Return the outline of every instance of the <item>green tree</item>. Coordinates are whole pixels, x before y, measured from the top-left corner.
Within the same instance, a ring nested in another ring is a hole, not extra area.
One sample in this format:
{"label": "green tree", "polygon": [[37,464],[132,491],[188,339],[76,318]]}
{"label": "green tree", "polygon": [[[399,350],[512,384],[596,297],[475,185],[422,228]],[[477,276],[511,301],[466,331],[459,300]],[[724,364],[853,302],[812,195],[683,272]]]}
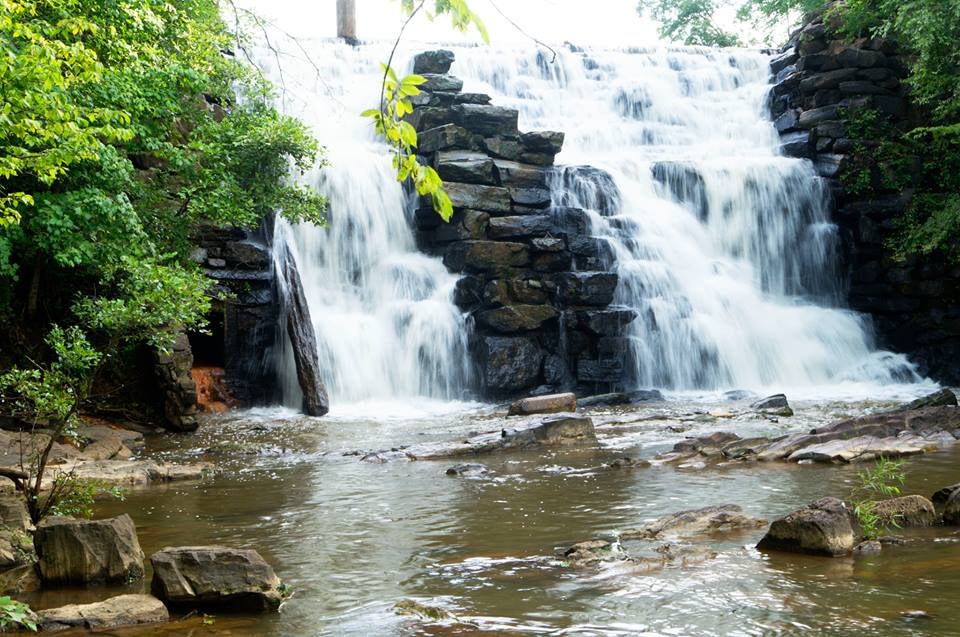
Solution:
{"label": "green tree", "polygon": [[741,45],[740,39],[736,35],[717,26],[715,17],[717,5],[716,0],[639,0],[638,13],[647,14],[653,19],[660,23],[659,31],[660,37],[687,45],[716,46],[723,47]]}

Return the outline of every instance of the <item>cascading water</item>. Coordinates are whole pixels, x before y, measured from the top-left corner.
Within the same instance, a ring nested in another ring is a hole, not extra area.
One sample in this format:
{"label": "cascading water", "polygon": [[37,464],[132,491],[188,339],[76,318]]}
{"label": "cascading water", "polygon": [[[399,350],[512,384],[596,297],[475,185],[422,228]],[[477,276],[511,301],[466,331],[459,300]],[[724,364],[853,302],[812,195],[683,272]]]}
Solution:
{"label": "cascading water", "polygon": [[[468,329],[466,317],[451,302],[456,279],[440,262],[417,251],[409,219],[411,202],[397,181],[386,146],[375,140],[369,121],[358,117],[361,111],[376,103],[379,84],[379,61],[385,54],[380,47],[356,48],[327,42],[312,53],[320,68],[307,68],[302,59],[285,64],[285,109],[310,124],[326,148],[329,165],[306,176],[304,181],[326,195],[329,201],[328,226],[321,228],[306,224],[275,233],[278,240],[291,237],[318,344],[319,360],[335,414],[338,405],[368,400],[390,400],[423,397],[446,399],[461,398],[472,371],[467,353]],[[277,360],[286,404],[299,406],[299,388],[290,355],[280,355]],[[327,86],[317,85],[321,77]]]}
{"label": "cascading water", "polygon": [[570,47],[551,63],[543,54],[458,50],[454,72],[466,80],[467,89],[492,93],[496,103],[520,109],[521,130],[561,130],[568,133],[554,181],[554,202],[591,211],[593,234],[607,242],[620,280],[615,303],[635,309],[637,317],[628,327],[633,386],[678,389],[807,388],[849,383],[888,384],[920,380],[904,357],[875,350],[869,322],[842,307],[843,290],[837,269],[838,232],[829,220],[825,188],[809,162],[779,156],[777,135],[767,116],[768,58],[760,52],[698,48],[584,52]]}
{"label": "cascading water", "polygon": [[[767,116],[768,57],[755,51],[696,49],[561,51],[553,63],[536,51],[457,47],[453,73],[465,80],[465,89],[492,94],[496,104],[519,109],[522,130],[565,130],[567,138],[553,179],[555,204],[581,207],[591,212],[593,234],[606,242],[620,281],[615,302],[637,312],[628,334],[632,386],[678,389],[775,388],[797,390],[845,384],[887,384],[920,380],[904,357],[876,350],[867,320],[842,308],[836,229],[828,220],[825,189],[808,162],[779,156],[777,135]],[[285,109],[311,124],[328,150],[329,165],[305,179],[330,198],[330,225],[325,228],[298,226],[292,233],[332,403],[417,396],[457,399],[470,384],[467,320],[451,302],[455,281],[438,260],[417,252],[410,222],[410,204],[396,180],[385,149],[358,113],[376,102],[379,84],[378,61],[388,53],[382,46],[349,47],[325,42],[312,51],[315,64],[287,64]],[[293,365],[280,360],[290,405],[298,401]]]}

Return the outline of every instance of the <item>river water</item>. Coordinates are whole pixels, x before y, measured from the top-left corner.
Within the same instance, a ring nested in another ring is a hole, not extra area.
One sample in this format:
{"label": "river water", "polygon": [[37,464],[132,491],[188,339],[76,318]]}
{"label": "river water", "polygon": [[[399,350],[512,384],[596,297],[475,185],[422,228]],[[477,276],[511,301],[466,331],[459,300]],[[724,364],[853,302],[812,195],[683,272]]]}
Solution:
{"label": "river water", "polygon": [[[455,415],[397,419],[348,416],[312,420],[280,409],[213,417],[196,435],[152,437],[149,454],[173,460],[212,459],[219,473],[203,482],[132,491],[125,502],[103,502],[97,515],[131,513],[146,554],[169,545],[220,544],[258,549],[296,593],[278,614],[255,618],[218,615],[211,626],[196,618],[162,627],[114,631],[119,635],[382,635],[503,633],[565,635],[749,635],[814,633],[829,635],[952,635],[960,623],[960,528],[908,533],[915,541],[871,557],[835,559],[760,553],[752,548],[764,531],[692,543],[718,552],[714,560],[647,573],[633,572],[622,564],[601,568],[568,568],[554,557],[556,547],[612,533],[677,510],[724,503],[740,504],[748,513],[772,519],[824,495],[847,496],[859,467],[736,464],[689,471],[670,466],[600,471],[596,467],[617,457],[649,458],[686,436],[731,429],[745,436],[801,430],[833,418],[889,407],[893,402],[795,402],[796,416],[776,423],[746,411],[743,404],[675,399],[635,410],[593,410],[600,446],[479,457],[492,470],[488,477],[475,479],[444,476],[449,460],[370,464],[351,452],[433,440],[456,440],[471,432],[516,425],[490,407],[471,407]],[[905,493],[926,494],[959,480],[960,449],[929,454],[910,461]],[[394,603],[410,599],[451,610],[461,622],[432,626],[394,613]],[[107,597],[114,589],[50,592],[29,600],[40,607]],[[907,611],[926,611],[930,618],[906,619]]]}

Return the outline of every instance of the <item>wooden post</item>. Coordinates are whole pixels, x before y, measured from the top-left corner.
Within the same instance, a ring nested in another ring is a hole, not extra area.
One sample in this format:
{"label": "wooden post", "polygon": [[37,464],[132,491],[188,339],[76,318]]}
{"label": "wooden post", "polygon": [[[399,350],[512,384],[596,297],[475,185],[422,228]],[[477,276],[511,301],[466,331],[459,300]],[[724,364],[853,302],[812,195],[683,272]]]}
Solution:
{"label": "wooden post", "polygon": [[355,0],[337,0],[337,36],[352,44],[357,43],[356,32],[356,11]]}

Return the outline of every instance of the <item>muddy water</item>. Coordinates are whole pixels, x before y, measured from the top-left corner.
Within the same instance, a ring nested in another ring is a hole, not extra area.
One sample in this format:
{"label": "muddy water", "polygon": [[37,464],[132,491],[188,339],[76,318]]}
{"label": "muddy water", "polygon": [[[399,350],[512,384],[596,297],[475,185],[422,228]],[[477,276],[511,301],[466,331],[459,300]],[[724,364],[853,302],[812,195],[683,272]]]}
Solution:
{"label": "muddy water", "polygon": [[[564,635],[744,635],[817,633],[831,635],[956,635],[960,627],[960,530],[944,529],[910,534],[916,540],[869,558],[832,559],[760,554],[752,548],[762,531],[708,543],[719,555],[703,563],[646,573],[631,572],[621,564],[603,569],[570,569],[552,557],[556,547],[633,526],[674,510],[730,502],[763,517],[777,516],[821,496],[848,494],[857,468],[774,464],[721,466],[698,471],[663,467],[598,471],[595,467],[618,456],[650,457],[683,437],[723,429],[751,436],[803,429],[838,416],[883,408],[881,404],[794,405],[799,415],[774,423],[721,403],[703,404],[685,400],[637,410],[594,412],[602,448],[516,453],[484,458],[492,474],[480,480],[445,476],[448,461],[371,464],[344,453],[423,441],[456,439],[470,432],[499,428],[505,421],[487,408],[466,405],[454,413],[394,420],[356,415],[314,420],[276,411],[218,416],[193,436],[156,438],[149,453],[171,459],[208,458],[222,470],[205,482],[132,492],[124,503],[103,503],[100,514],[131,513],[146,554],[165,546],[214,543],[259,549],[296,593],[279,614],[257,618],[216,617],[210,625],[196,617],[162,627],[114,632],[118,635],[290,635],[471,634],[479,631]],[[959,449],[926,455],[909,462],[907,493],[930,494],[939,487],[960,481]],[[449,609],[462,620],[449,626],[428,625],[394,614],[392,606],[405,598]],[[46,593],[29,601],[41,607],[114,595],[115,589]],[[929,618],[904,618],[906,611],[927,611]]]}

